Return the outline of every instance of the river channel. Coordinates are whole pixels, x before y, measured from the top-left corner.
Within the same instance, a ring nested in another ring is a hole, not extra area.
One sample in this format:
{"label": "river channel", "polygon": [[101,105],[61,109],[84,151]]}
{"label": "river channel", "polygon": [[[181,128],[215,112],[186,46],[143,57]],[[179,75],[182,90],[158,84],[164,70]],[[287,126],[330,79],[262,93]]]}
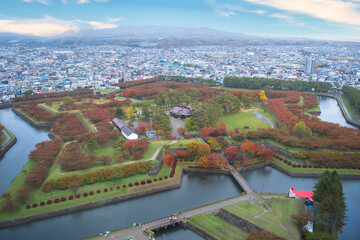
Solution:
{"label": "river channel", "polygon": [[[107,230],[113,230],[129,226],[135,222],[145,222],[167,216],[173,213],[193,208],[204,204],[238,195],[242,191],[230,176],[209,174],[185,174],[183,180],[183,186],[179,189],[165,192],[140,198],[113,204],[93,209],[85,210],[61,216],[0,230],[0,239],[34,239],[38,240],[45,239],[77,239],[98,234]],[[18,138],[18,142],[10,149],[0,161],[0,192],[4,192],[8,187],[27,161],[27,156],[37,143],[48,139],[46,130],[39,130],[32,127],[16,115],[9,109],[1,109],[0,114],[0,121]],[[270,167],[251,171],[243,174],[250,184],[255,190],[260,192],[287,193],[290,187],[297,189],[308,190],[312,188],[317,179],[309,178],[292,178]],[[360,196],[360,180],[342,180],[348,208],[347,214],[348,222],[344,229],[344,233],[340,234],[340,239],[356,239],[360,234],[360,206],[359,202]],[[198,239],[202,239],[188,231],[175,229],[168,232],[160,233],[161,239]],[[332,111],[336,111],[342,117],[339,107],[336,104]],[[322,112],[324,100],[319,99]],[[335,119],[332,117],[329,119],[322,118],[328,121]]]}

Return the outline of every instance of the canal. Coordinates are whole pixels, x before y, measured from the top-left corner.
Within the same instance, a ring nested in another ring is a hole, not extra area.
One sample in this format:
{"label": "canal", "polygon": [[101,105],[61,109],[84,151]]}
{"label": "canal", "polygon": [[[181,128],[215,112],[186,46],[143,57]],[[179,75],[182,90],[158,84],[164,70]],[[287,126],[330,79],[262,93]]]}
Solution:
{"label": "canal", "polygon": [[[235,196],[243,192],[230,176],[207,174],[189,174],[184,175],[182,188],[127,201],[117,203],[93,209],[85,210],[57,217],[0,230],[0,239],[77,239],[101,233],[107,230],[113,230],[129,226],[135,222],[145,222],[166,216],[173,213],[196,207],[201,205]],[[28,155],[37,143],[49,139],[46,130],[35,129],[13,113],[10,109],[1,109],[0,114],[0,121],[18,138],[18,142],[10,149],[0,161],[0,192],[4,192],[28,160]],[[310,178],[296,178],[290,177],[269,167],[244,173],[244,176],[253,188],[258,191],[278,193],[287,193],[290,187],[306,190],[311,189],[317,180]],[[358,226],[360,222],[360,207],[358,199],[360,199],[360,189],[359,180],[342,180],[348,209],[347,213],[348,222],[344,229],[344,233],[340,234],[340,239],[356,239],[360,234]],[[319,116],[325,121],[332,121],[343,117],[337,104],[329,103],[328,98],[319,98],[320,108],[325,115]],[[180,229],[174,229],[160,233],[160,239],[202,239],[188,231]],[[336,113],[336,117],[325,114],[327,108]],[[344,125],[348,123],[344,123],[335,122]]]}

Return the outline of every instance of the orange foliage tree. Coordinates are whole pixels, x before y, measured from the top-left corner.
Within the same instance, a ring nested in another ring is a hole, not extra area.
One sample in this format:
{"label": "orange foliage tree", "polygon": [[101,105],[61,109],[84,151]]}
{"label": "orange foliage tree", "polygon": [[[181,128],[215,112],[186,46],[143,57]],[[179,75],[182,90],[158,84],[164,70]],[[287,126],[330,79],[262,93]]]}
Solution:
{"label": "orange foliage tree", "polygon": [[164,163],[168,166],[172,166],[170,165],[172,164],[174,160],[174,156],[171,154],[167,154],[165,155],[164,155],[163,159]]}
{"label": "orange foliage tree", "polygon": [[198,153],[199,143],[195,141],[190,142],[187,146],[188,150],[188,151],[191,155],[195,156],[199,154]]}
{"label": "orange foliage tree", "polygon": [[206,143],[201,143],[200,145],[199,143],[198,150],[198,155],[201,156],[207,155],[210,154],[211,150],[209,145]]}
{"label": "orange foliage tree", "polygon": [[250,152],[254,153],[255,151],[256,146],[255,145],[252,141],[244,141],[241,145],[241,150],[244,154],[246,152]]}

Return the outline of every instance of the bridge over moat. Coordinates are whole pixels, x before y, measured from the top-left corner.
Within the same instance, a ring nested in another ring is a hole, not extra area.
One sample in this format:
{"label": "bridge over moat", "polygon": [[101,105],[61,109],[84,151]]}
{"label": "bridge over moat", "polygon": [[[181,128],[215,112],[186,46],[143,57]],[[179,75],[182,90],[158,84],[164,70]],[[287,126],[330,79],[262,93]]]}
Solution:
{"label": "bridge over moat", "polygon": [[[148,239],[144,234],[145,231],[157,231],[157,230],[174,226],[196,215],[201,214],[217,213],[220,209],[229,206],[242,202],[247,201],[253,201],[261,199],[242,176],[231,164],[227,164],[228,169],[231,174],[239,184],[242,188],[245,191],[246,195],[242,195],[221,201],[213,203],[179,213],[153,221],[140,225],[142,226],[133,227],[118,231],[110,234],[106,239],[115,240],[122,239],[128,236],[132,236],[135,240],[143,240]],[[90,239],[102,239],[102,237],[96,237]]]}

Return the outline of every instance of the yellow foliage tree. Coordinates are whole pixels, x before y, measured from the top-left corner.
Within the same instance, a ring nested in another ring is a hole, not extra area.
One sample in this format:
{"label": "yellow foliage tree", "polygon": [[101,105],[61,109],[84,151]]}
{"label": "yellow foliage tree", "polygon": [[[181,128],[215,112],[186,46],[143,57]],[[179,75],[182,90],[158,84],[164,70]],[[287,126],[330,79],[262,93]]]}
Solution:
{"label": "yellow foliage tree", "polygon": [[207,157],[205,156],[201,156],[203,157],[200,157],[198,161],[198,165],[203,168],[208,168],[208,161],[209,161]]}
{"label": "yellow foliage tree", "polygon": [[190,154],[194,156],[198,155],[198,153],[199,143],[195,141],[191,141],[193,142],[188,143],[187,147]]}
{"label": "yellow foliage tree", "polygon": [[261,90],[263,91],[260,91],[260,99],[265,102],[265,101],[269,100],[268,99],[265,94],[265,91]]}
{"label": "yellow foliage tree", "polygon": [[132,107],[129,107],[126,111],[127,116],[130,117],[136,117],[137,110],[131,106]]}

